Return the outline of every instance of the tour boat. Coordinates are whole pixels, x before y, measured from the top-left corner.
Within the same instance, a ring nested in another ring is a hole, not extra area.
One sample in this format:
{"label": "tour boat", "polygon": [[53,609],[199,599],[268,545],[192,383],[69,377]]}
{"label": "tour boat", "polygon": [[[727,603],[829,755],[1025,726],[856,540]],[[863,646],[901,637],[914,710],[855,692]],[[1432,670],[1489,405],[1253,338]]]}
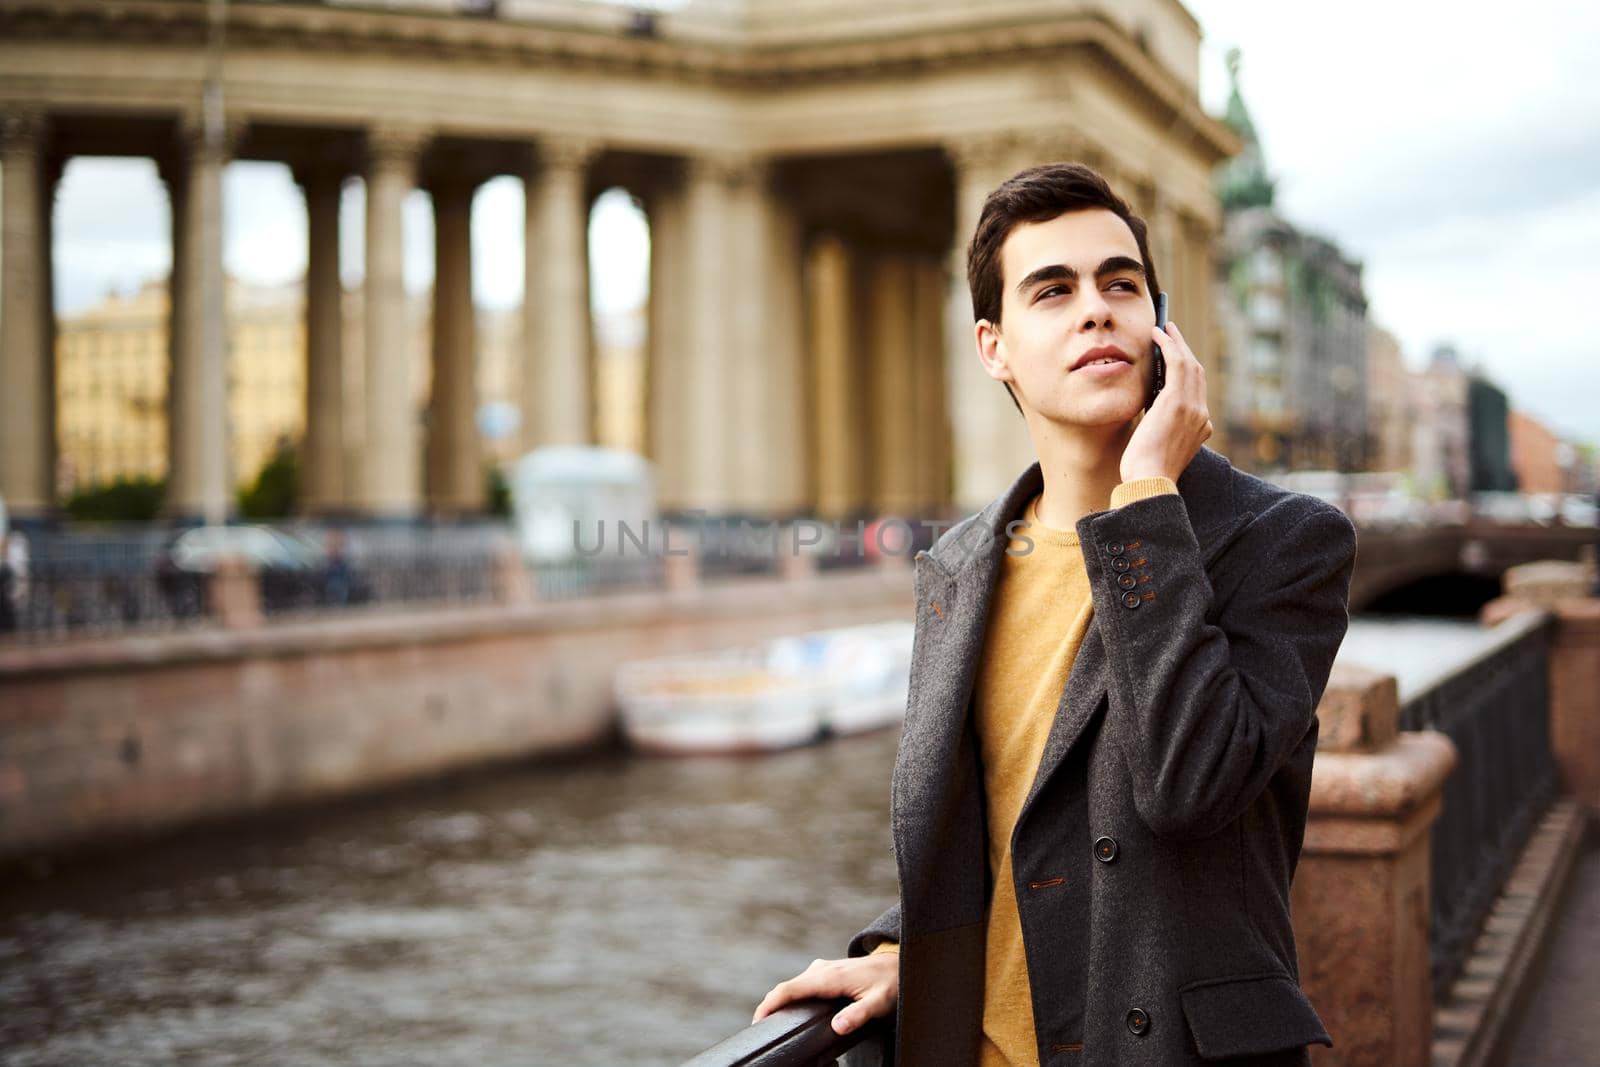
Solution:
{"label": "tour boat", "polygon": [[894,622],[823,630],[772,639],[761,644],[703,653],[673,655],[624,664],[618,671],[615,688],[623,734],[632,746],[644,751],[667,754],[769,752],[811,743],[831,735],[855,734],[896,724],[903,718],[907,697],[913,624]]}

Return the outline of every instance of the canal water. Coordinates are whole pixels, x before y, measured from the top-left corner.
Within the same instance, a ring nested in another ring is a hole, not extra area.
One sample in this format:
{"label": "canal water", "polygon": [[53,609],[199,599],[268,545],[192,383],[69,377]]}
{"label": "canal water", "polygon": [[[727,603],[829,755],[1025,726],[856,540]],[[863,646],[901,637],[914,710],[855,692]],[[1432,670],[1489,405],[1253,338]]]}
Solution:
{"label": "canal water", "polygon": [[[887,818],[888,782],[897,738],[891,731],[761,758],[657,760],[611,754],[485,773],[373,799],[338,803],[126,847],[113,854],[10,875],[0,886],[0,1063],[13,1067],[114,1064],[427,1065],[675,1065],[742,1027],[762,993],[818,956],[841,955],[849,936],[893,900],[895,883]],[[1411,687],[1481,644],[1481,631],[1469,621],[1359,619],[1342,655],[1379,667],[1387,658]]]}

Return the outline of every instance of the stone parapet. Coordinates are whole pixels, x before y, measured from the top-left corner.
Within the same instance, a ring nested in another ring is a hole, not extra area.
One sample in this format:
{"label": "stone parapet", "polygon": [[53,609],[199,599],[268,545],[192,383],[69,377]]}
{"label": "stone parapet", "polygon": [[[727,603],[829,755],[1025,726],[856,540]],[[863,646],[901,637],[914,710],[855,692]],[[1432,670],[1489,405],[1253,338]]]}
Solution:
{"label": "stone parapet", "polygon": [[1291,893],[1302,984],[1333,1037],[1333,1048],[1312,1047],[1317,1064],[1402,1066],[1427,1064],[1432,1037],[1432,998],[1430,956],[1430,829],[1440,810],[1442,787],[1456,764],[1455,746],[1444,736],[1433,732],[1399,733],[1397,688],[1394,677],[1342,666],[1333,674],[1318,712],[1322,725],[1309,798],[1309,816],[1300,863]]}
{"label": "stone parapet", "polygon": [[613,680],[617,666],[630,659],[740,645],[812,629],[911,617],[910,576],[864,567],[855,573],[788,580],[734,580],[670,590],[437,610],[352,612],[244,627],[130,635],[47,646],[0,646],[0,859],[388,785],[462,768],[594,745],[610,738],[615,720]]}
{"label": "stone parapet", "polygon": [[1593,560],[1581,562],[1545,561],[1510,568],[1504,579],[1506,595],[1490,602],[1480,611],[1480,622],[1490,626],[1522,612],[1545,609],[1554,617],[1549,673],[1550,695],[1550,739],[1563,793],[1573,797],[1593,815],[1600,815],[1600,597],[1591,596],[1595,580]]}

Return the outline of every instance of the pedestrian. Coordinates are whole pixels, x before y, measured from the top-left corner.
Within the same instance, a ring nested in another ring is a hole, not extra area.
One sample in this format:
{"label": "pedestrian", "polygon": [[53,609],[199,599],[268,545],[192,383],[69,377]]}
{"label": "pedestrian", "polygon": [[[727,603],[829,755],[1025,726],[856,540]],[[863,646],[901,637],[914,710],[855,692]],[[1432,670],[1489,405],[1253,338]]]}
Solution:
{"label": "pedestrian", "polygon": [[10,633],[19,629],[20,571],[12,562],[13,548],[13,534],[7,530],[0,533],[0,633]]}
{"label": "pedestrian", "polygon": [[900,900],[851,939],[845,959],[821,960],[772,990],[757,1008],[757,1019],[798,998],[850,998],[832,1021],[841,1034],[890,1016],[874,1030],[896,1064],[1306,1066],[1311,1043],[1333,1043],[1299,984],[1288,892],[1303,840],[1317,729],[1315,711],[1346,628],[1356,532],[1337,507],[1242,473],[1211,448],[1205,372],[1177,324],[1157,327],[1157,279],[1144,223],[1093,169],[1063,162],[1022,170],[988,195],[966,255],[977,357],[986,374],[1004,385],[1025,422],[1037,460],[983,510],[954,526],[915,561],[916,632],[907,714],[890,789]]}

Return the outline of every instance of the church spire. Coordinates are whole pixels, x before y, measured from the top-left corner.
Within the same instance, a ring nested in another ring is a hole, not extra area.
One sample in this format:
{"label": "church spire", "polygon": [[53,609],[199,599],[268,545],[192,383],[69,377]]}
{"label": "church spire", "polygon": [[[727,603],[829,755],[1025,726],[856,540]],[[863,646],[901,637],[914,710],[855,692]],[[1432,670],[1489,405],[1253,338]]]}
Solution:
{"label": "church spire", "polygon": [[1222,167],[1218,180],[1218,194],[1224,208],[1230,210],[1251,207],[1270,207],[1273,202],[1275,182],[1268,176],[1260,141],[1239,88],[1240,50],[1232,47],[1227,54],[1226,59],[1231,85],[1231,91],[1223,121],[1239,136],[1243,144],[1241,152]]}

